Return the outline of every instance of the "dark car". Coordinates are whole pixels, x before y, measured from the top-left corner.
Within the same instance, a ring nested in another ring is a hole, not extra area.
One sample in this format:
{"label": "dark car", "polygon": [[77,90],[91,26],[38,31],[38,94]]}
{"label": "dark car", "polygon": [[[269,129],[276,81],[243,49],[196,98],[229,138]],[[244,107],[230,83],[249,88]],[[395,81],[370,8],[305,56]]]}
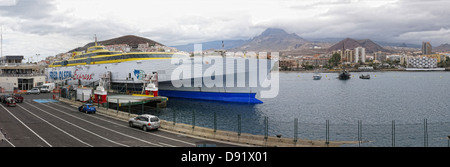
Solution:
{"label": "dark car", "polygon": [[96,113],[96,109],[94,105],[90,104],[84,104],[79,107],[78,108],[78,109],[80,112],[91,113],[95,114]]}
{"label": "dark car", "polygon": [[5,95],[0,95],[0,102],[3,102],[5,98]]}
{"label": "dark car", "polygon": [[21,103],[23,102],[24,98],[24,97],[19,94],[13,94],[12,96],[15,100],[16,102]]}

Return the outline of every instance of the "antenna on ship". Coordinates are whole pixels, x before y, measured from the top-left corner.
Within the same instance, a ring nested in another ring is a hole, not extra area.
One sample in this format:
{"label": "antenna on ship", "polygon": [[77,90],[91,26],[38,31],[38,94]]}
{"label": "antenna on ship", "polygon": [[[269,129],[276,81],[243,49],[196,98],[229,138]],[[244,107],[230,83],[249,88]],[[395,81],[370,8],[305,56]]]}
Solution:
{"label": "antenna on ship", "polygon": [[222,39],[222,50],[219,52],[221,52],[221,56],[224,57],[225,55],[224,42]]}
{"label": "antenna on ship", "polygon": [[97,46],[97,39],[96,34],[94,34],[95,38],[95,46]]}

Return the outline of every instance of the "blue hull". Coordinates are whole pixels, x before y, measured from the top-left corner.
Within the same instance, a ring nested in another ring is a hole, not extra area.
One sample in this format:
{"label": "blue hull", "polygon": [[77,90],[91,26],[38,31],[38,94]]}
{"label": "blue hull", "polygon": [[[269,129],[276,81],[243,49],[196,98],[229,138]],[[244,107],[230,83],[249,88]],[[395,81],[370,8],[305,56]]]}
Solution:
{"label": "blue hull", "polygon": [[212,92],[207,92],[185,91],[163,90],[159,90],[158,93],[159,95],[169,97],[186,98],[193,99],[206,100],[215,101],[240,103],[259,104],[263,103],[263,102],[255,98],[256,94],[257,93],[234,93]]}

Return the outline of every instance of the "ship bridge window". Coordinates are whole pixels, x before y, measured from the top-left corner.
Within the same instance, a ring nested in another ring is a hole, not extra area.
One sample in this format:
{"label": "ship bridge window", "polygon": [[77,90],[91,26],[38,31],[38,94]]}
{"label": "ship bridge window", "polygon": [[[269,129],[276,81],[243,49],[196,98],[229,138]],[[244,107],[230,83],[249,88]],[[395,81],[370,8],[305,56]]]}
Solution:
{"label": "ship bridge window", "polygon": [[95,54],[96,56],[101,55],[112,55],[115,53],[113,52],[96,52]]}
{"label": "ship bridge window", "polygon": [[74,57],[75,59],[88,57],[92,55],[92,53],[88,54],[78,55]]}
{"label": "ship bridge window", "polygon": [[69,64],[74,64],[81,63],[85,63],[86,61],[86,59],[82,59],[80,60],[73,60],[69,61]]}
{"label": "ship bridge window", "polygon": [[106,50],[105,47],[95,47],[93,48],[89,48],[88,51],[91,52],[97,50]]}
{"label": "ship bridge window", "polygon": [[166,57],[170,57],[173,55],[169,54],[131,54],[129,55],[125,55],[124,59],[125,58],[157,58]]}

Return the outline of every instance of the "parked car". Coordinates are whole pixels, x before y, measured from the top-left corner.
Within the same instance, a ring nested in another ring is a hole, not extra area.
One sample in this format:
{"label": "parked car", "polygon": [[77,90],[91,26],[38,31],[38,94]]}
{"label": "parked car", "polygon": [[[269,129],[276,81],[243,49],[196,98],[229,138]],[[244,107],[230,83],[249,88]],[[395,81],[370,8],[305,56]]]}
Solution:
{"label": "parked car", "polygon": [[146,131],[155,129],[156,131],[159,127],[160,129],[160,120],[157,116],[146,114],[142,114],[144,115],[140,115],[134,118],[130,118],[129,121],[129,126],[132,127],[139,127]]}
{"label": "parked car", "polygon": [[79,107],[78,108],[78,109],[80,112],[91,113],[95,114],[96,113],[96,109],[94,105],[87,103],[88,104],[84,104]]}
{"label": "parked car", "polygon": [[7,106],[16,106],[16,102],[14,98],[10,96],[11,97],[6,98],[6,102]]}
{"label": "parked car", "polygon": [[13,94],[12,96],[15,100],[16,102],[21,103],[23,102],[24,98],[24,97],[19,94]]}
{"label": "parked car", "polygon": [[27,90],[27,94],[40,94],[40,90],[37,88],[33,88],[29,90]]}
{"label": "parked car", "polygon": [[6,97],[7,99],[8,95],[1,95],[0,98],[0,102],[5,103],[6,103]]}
{"label": "parked car", "polygon": [[7,103],[7,99],[11,97],[11,95],[9,94],[5,94],[0,96],[0,101],[3,103]]}

